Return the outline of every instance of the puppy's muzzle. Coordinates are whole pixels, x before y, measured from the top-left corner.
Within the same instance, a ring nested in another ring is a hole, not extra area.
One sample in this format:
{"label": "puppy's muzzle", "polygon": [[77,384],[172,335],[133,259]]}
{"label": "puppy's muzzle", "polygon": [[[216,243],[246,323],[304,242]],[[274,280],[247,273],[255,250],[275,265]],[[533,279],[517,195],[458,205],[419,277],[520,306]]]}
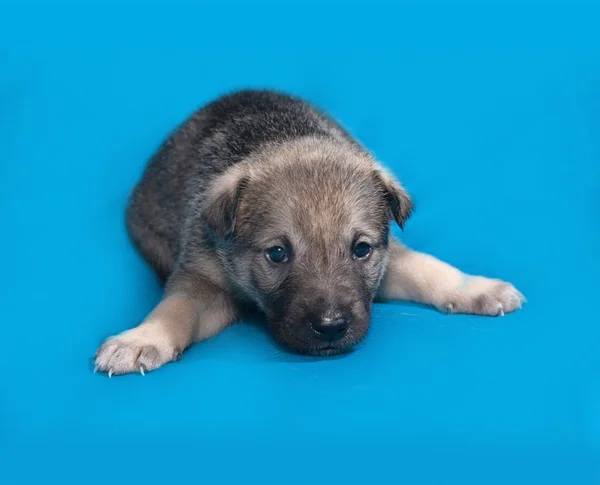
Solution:
{"label": "puppy's muzzle", "polygon": [[342,339],[347,332],[351,321],[351,317],[340,312],[329,312],[319,315],[314,315],[309,318],[310,325],[316,338],[325,342],[333,342]]}

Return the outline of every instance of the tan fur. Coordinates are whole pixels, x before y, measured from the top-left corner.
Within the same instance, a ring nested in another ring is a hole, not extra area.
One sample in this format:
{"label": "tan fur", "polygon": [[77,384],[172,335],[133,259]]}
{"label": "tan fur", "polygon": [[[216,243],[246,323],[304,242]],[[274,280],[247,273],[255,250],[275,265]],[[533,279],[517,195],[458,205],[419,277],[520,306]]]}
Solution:
{"label": "tan fur", "polygon": [[192,285],[184,278],[174,278],[170,284],[172,288],[140,325],[106,340],[97,352],[95,362],[97,370],[108,372],[109,376],[135,372],[145,373],[177,359],[190,344],[216,335],[235,319],[232,304],[223,293],[207,285]]}
{"label": "tan fur", "polygon": [[494,316],[500,316],[521,308],[525,297],[512,285],[500,280],[468,275],[430,255],[412,251],[396,241],[392,241],[390,252],[390,261],[387,272],[381,284],[378,297],[381,301],[404,300],[433,306],[444,313],[461,313]]}

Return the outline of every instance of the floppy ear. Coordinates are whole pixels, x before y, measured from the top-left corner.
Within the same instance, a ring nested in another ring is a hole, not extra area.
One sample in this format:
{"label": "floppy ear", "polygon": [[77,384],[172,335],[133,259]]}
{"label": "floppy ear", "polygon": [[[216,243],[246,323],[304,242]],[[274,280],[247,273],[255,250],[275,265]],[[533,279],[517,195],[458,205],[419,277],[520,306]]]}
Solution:
{"label": "floppy ear", "polygon": [[403,229],[405,223],[412,213],[414,208],[413,202],[407,192],[397,180],[387,173],[382,169],[377,170],[377,177],[382,185],[386,200],[389,206],[391,216],[396,222],[401,229]]}
{"label": "floppy ear", "polygon": [[203,218],[208,227],[219,237],[225,239],[229,237],[234,231],[238,204],[242,192],[247,183],[247,176],[240,170],[236,170],[237,167],[230,170],[223,175],[216,178],[207,192],[207,196],[203,204],[202,213]]}

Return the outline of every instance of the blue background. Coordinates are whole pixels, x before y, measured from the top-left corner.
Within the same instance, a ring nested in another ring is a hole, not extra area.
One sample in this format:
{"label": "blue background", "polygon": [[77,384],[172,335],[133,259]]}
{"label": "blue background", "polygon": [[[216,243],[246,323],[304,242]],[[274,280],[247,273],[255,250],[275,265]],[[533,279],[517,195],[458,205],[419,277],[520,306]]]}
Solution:
{"label": "blue background", "polygon": [[[131,2],[10,2],[0,1],[0,288],[0,482],[13,483],[56,479],[76,483],[182,482],[209,483],[598,484],[600,457],[599,317],[600,217],[600,3],[571,1],[439,2]],[[524,310],[499,319],[441,315],[430,309],[402,304],[375,307],[371,334],[360,350],[345,358],[318,360],[280,353],[260,328],[240,324],[189,350],[182,360],[143,377],[136,375],[110,379],[91,373],[90,359],[103,338],[137,324],[160,298],[160,287],[126,238],[123,221],[123,206],[146,161],[167,134],[198,106],[226,90],[246,86],[275,87],[297,93],[327,108],[399,176],[417,201],[418,210],[402,237],[413,248],[435,254],[469,272],[503,278],[514,283],[529,298]]]}

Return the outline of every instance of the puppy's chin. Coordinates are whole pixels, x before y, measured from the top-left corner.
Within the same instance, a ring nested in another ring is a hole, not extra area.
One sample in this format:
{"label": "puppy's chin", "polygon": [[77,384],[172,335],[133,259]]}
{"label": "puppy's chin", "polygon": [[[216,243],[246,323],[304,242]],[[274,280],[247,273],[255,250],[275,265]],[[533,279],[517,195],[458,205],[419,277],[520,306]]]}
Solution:
{"label": "puppy's chin", "polygon": [[324,356],[322,357],[331,356],[342,355],[352,353],[354,345],[349,345],[347,346],[330,346],[321,348],[311,349],[305,352],[300,352],[301,354],[311,356]]}
{"label": "puppy's chin", "polygon": [[292,352],[300,355],[313,356],[332,356],[346,354],[351,352],[353,348],[353,344],[345,344],[337,342],[328,344],[320,342],[305,342],[289,339],[282,340],[278,339],[279,343]]}
{"label": "puppy's chin", "polygon": [[296,354],[311,356],[332,356],[346,354],[352,352],[354,346],[362,340],[363,336],[359,338],[344,338],[338,341],[328,342],[324,342],[311,336],[309,332],[293,332],[281,331],[274,330],[274,335],[279,344],[289,351]]}

